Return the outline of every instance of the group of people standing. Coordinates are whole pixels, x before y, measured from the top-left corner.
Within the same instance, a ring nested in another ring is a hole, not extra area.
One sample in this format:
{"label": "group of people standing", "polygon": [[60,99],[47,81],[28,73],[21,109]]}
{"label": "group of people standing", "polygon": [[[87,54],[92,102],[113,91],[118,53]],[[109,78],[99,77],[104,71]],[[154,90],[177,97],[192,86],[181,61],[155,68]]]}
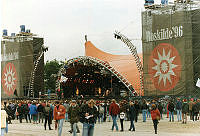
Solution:
{"label": "group of people standing", "polygon": [[121,131],[122,133],[124,130],[124,120],[130,121],[130,126],[127,130],[135,132],[136,130],[134,123],[138,121],[138,116],[141,111],[142,115],[142,121],[146,123],[147,117],[151,117],[154,126],[155,134],[157,134],[157,127],[159,120],[163,118],[163,113],[166,109],[167,116],[170,122],[174,122],[174,113],[177,112],[177,120],[185,124],[187,121],[187,115],[190,114],[190,118],[194,121],[198,120],[198,115],[200,108],[200,100],[194,101],[191,99],[189,102],[185,99],[182,100],[179,98],[175,101],[170,100],[166,101],[157,101],[155,100],[147,101],[144,99],[141,101],[136,100],[132,101],[123,100],[117,101],[113,99],[110,101],[94,101],[93,99],[86,101],[87,100],[80,101],[76,100],[66,101],[43,101],[39,102],[35,101],[21,101],[17,103],[13,102],[3,102],[1,108],[6,112],[0,112],[3,114],[2,116],[6,115],[6,124],[2,124],[4,125],[3,132],[7,132],[7,125],[13,122],[10,120],[17,118],[21,124],[24,118],[28,124],[28,122],[35,124],[42,123],[44,119],[44,127],[45,131],[48,123],[49,130],[53,130],[51,126],[52,123],[55,123],[55,130],[58,130],[58,136],[61,136],[64,122],[69,121],[71,125],[69,132],[74,136],[81,132],[78,126],[78,122],[81,122],[83,125],[82,136],[93,136],[94,132],[94,128],[96,123],[102,123],[106,121],[106,120],[111,121],[111,117],[113,122],[111,129],[113,132],[114,130],[119,131],[119,128],[117,124],[117,120],[120,119]]}

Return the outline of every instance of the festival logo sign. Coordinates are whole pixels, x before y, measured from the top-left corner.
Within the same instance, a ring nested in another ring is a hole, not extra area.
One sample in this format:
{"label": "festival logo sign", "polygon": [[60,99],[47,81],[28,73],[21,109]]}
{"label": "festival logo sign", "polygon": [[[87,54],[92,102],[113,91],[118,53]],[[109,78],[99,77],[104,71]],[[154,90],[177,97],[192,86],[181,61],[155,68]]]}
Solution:
{"label": "festival logo sign", "polygon": [[2,72],[2,76],[1,81],[3,88],[3,89],[6,94],[10,96],[11,95],[13,95],[17,85],[17,75],[15,67],[13,63],[7,63]]}
{"label": "festival logo sign", "polygon": [[152,52],[149,62],[149,74],[151,75],[154,85],[158,90],[163,91],[168,91],[174,88],[178,82],[180,78],[181,68],[181,60],[178,52],[171,44],[167,43],[160,43]]}

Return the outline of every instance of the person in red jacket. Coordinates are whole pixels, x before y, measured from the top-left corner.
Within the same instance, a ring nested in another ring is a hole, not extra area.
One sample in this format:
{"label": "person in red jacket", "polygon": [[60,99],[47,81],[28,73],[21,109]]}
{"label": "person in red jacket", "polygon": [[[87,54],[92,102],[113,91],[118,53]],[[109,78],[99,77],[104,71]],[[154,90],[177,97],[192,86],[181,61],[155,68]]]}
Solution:
{"label": "person in red jacket", "polygon": [[54,120],[58,122],[58,136],[61,136],[62,132],[63,122],[64,122],[66,110],[64,106],[59,103],[61,102],[57,101],[55,102],[54,113]]}
{"label": "person in red jacket", "polygon": [[152,106],[151,115],[154,126],[155,134],[157,134],[157,126],[159,122],[158,122],[160,119],[160,113],[158,109],[157,109],[155,104],[152,104]]}
{"label": "person in red jacket", "polygon": [[118,127],[116,119],[117,119],[117,115],[119,114],[120,110],[119,106],[117,105],[115,99],[113,99],[111,104],[109,108],[109,113],[112,117],[113,122],[112,129],[113,131],[115,126],[116,128],[117,132],[118,131]]}

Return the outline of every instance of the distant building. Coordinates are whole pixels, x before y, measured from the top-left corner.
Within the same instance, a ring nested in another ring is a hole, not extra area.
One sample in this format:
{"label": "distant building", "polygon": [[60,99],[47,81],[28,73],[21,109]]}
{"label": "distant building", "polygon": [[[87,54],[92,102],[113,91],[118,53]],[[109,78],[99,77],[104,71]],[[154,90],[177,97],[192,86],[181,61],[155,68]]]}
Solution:
{"label": "distant building", "polygon": [[[44,42],[43,38],[41,38],[31,33],[30,34],[30,30],[25,30],[25,26],[22,25],[19,34],[12,33],[9,37],[6,30],[3,31],[3,36],[1,42],[1,94],[2,98],[6,98],[23,97],[31,96],[38,97],[39,92],[45,91],[44,90],[44,55],[40,53],[42,53],[43,46]],[[41,58],[38,60],[39,56]],[[30,91],[28,90],[31,89]]]}
{"label": "distant building", "polygon": [[168,5],[168,6],[152,9],[148,9],[142,13],[142,36],[143,52],[144,74],[144,96],[161,95],[184,95],[188,96],[191,95],[195,96],[200,94],[200,89],[196,85],[197,80],[200,76],[200,9],[198,5],[194,4],[187,4],[179,3],[181,4]]}

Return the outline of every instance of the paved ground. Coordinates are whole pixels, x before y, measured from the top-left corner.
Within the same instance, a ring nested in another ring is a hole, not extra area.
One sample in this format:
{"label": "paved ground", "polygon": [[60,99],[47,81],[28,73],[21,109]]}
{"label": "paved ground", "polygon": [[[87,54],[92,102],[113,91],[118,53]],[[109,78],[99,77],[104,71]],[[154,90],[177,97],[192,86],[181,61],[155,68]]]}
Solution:
{"label": "paved ground", "polygon": [[[111,131],[112,122],[108,122],[101,124],[96,123],[95,128],[94,136],[134,136],[132,135],[139,136],[150,136],[154,135],[153,124],[150,118],[149,120],[148,118],[147,122],[142,122],[141,118],[141,114],[139,117],[139,121],[135,124],[136,130],[137,131],[133,132],[128,131],[130,123],[129,121],[125,121],[124,124],[125,131],[121,132]],[[158,136],[200,136],[200,121],[196,122],[190,121],[186,124],[183,124],[175,120],[175,122],[169,122],[167,118],[163,118],[165,119],[163,121],[162,119],[158,125]],[[47,130],[45,131],[42,123],[39,124],[25,123],[20,124],[16,119],[14,122],[13,120],[13,124],[9,124],[9,131],[7,135],[5,136],[56,136],[58,131],[52,130],[51,131]],[[69,122],[65,122],[63,127],[63,131],[62,136],[68,136],[73,135],[68,132],[70,128]],[[82,125],[80,122],[78,125],[82,133]],[[118,127],[120,125],[119,120],[118,122]],[[54,128],[54,124],[53,123],[52,128]],[[77,135],[81,136],[81,133]]]}

